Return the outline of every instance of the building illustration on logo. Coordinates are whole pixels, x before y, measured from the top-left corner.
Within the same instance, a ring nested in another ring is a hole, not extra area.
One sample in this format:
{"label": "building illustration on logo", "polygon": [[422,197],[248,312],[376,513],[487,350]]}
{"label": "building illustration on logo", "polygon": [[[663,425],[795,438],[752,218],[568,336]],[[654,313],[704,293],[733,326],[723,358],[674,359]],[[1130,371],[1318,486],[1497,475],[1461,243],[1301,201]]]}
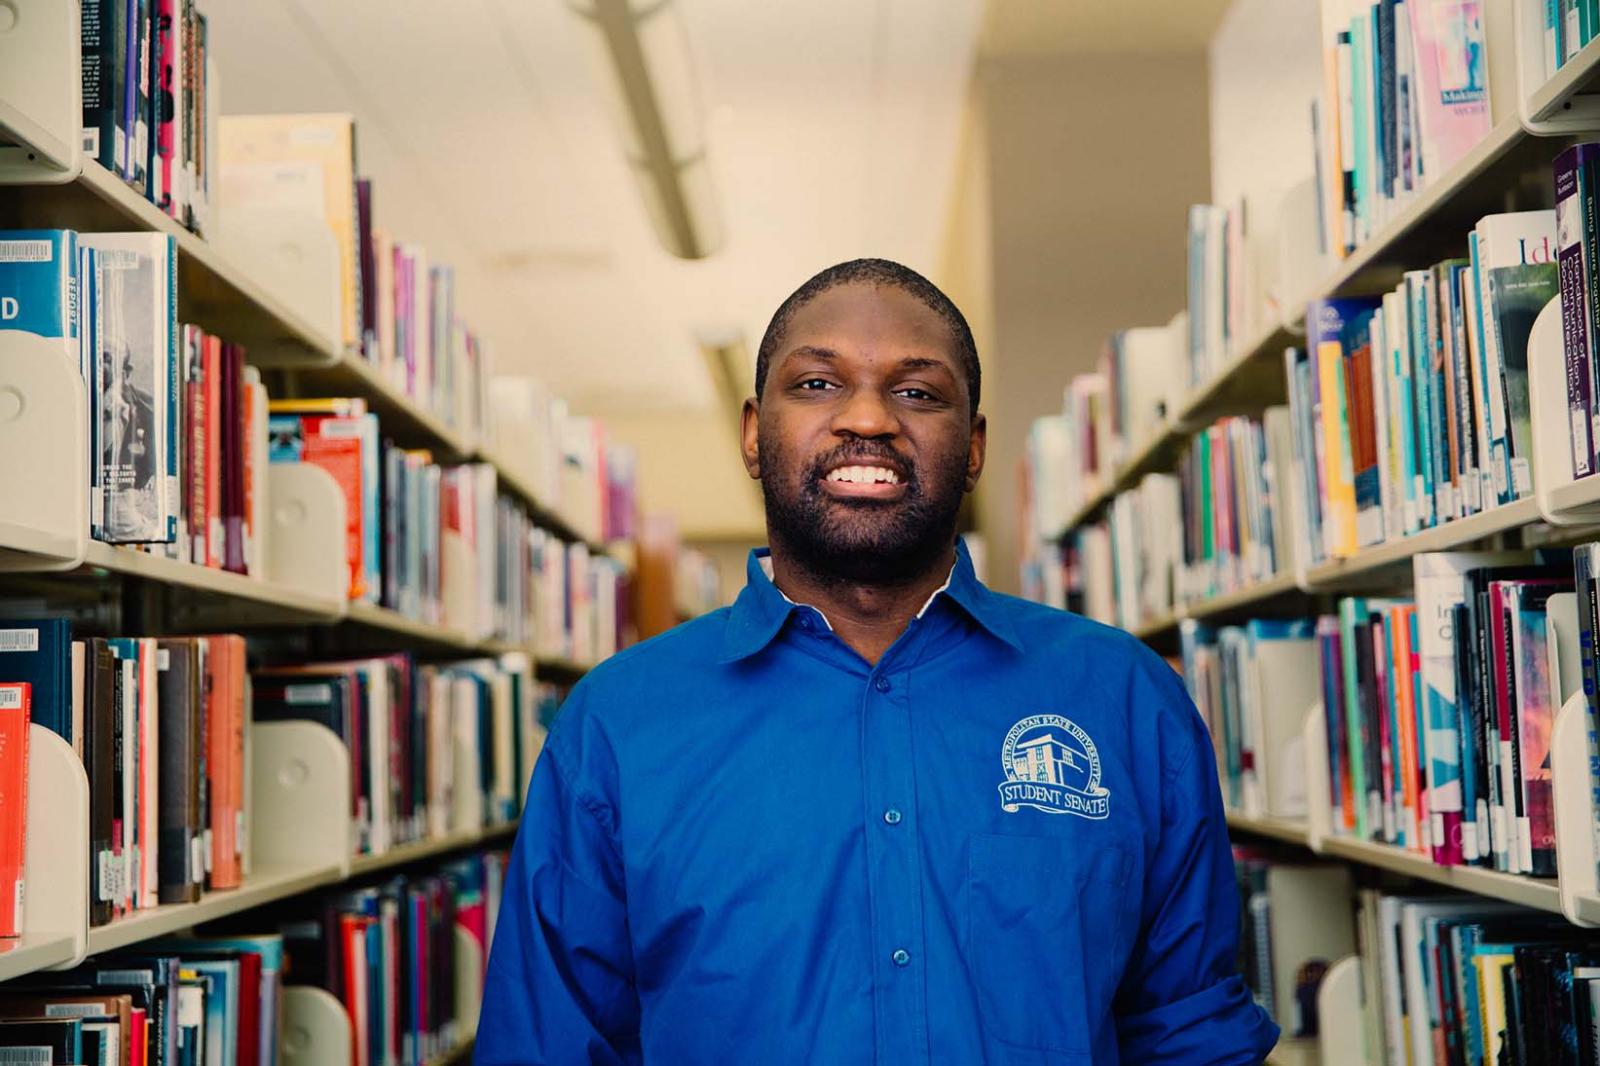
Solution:
{"label": "building illustration on logo", "polygon": [[1057,715],[1035,715],[1018,721],[1007,734],[1002,749],[1002,763],[1007,779],[999,785],[1003,811],[1016,814],[1023,806],[1048,813],[1068,813],[1095,820],[1106,818],[1109,812],[1109,791],[1100,784],[1100,761],[1093,740],[1076,723]]}

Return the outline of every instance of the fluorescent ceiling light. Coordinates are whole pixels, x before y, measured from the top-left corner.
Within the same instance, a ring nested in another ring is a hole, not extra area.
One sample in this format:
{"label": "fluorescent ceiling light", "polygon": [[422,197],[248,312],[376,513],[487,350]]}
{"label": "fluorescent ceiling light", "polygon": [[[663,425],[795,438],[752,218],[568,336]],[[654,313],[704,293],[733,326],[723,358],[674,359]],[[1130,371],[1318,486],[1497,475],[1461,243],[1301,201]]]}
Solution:
{"label": "fluorescent ceiling light", "polygon": [[609,99],[629,163],[658,237],[668,252],[681,258],[698,260],[721,246],[723,234],[707,164],[699,101],[685,31],[670,0],[586,0],[573,6],[594,30]]}

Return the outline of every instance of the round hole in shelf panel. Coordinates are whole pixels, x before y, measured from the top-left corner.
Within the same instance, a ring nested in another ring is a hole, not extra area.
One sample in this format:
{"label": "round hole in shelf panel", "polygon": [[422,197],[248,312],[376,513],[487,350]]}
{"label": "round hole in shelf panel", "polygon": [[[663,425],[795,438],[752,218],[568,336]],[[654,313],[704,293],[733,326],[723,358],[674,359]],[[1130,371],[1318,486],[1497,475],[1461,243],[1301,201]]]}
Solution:
{"label": "round hole in shelf panel", "polygon": [[292,759],[287,761],[280,767],[278,777],[281,784],[287,788],[294,788],[302,786],[309,780],[311,775],[310,770],[305,761],[301,759]]}
{"label": "round hole in shelf panel", "polygon": [[[0,422],[11,422],[20,419],[26,407],[25,397],[21,391],[14,386],[0,386]],[[0,11],[4,11],[4,2],[0,0]]]}
{"label": "round hole in shelf panel", "polygon": [[15,29],[19,22],[20,18],[16,7],[12,0],[0,0],[0,34],[8,33]]}

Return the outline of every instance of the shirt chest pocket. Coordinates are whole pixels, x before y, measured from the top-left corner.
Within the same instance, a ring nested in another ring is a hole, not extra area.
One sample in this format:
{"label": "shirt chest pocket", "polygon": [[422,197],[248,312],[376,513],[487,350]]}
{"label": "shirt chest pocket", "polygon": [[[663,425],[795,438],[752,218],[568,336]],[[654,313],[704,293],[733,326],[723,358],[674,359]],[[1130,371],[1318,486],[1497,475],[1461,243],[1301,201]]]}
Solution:
{"label": "shirt chest pocket", "polygon": [[1119,983],[1136,903],[1128,899],[1127,883],[1132,856],[1121,846],[1043,837],[974,835],[970,841],[967,884],[967,960],[984,1025],[993,1038],[1017,1047],[1088,1055]]}

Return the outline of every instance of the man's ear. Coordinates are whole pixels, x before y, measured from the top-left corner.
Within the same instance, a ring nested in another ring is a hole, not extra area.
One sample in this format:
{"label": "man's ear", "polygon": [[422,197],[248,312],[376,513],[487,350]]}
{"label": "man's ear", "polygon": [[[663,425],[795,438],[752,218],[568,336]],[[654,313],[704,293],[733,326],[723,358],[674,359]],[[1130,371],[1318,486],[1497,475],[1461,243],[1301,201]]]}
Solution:
{"label": "man's ear", "polygon": [[984,466],[986,451],[986,417],[979,412],[973,416],[969,440],[969,447],[965,483],[965,490],[968,494],[974,491]]}
{"label": "man's ear", "polygon": [[759,480],[761,476],[759,448],[759,401],[752,397],[745,400],[741,410],[740,421],[740,443],[742,458],[749,477],[754,480]]}

